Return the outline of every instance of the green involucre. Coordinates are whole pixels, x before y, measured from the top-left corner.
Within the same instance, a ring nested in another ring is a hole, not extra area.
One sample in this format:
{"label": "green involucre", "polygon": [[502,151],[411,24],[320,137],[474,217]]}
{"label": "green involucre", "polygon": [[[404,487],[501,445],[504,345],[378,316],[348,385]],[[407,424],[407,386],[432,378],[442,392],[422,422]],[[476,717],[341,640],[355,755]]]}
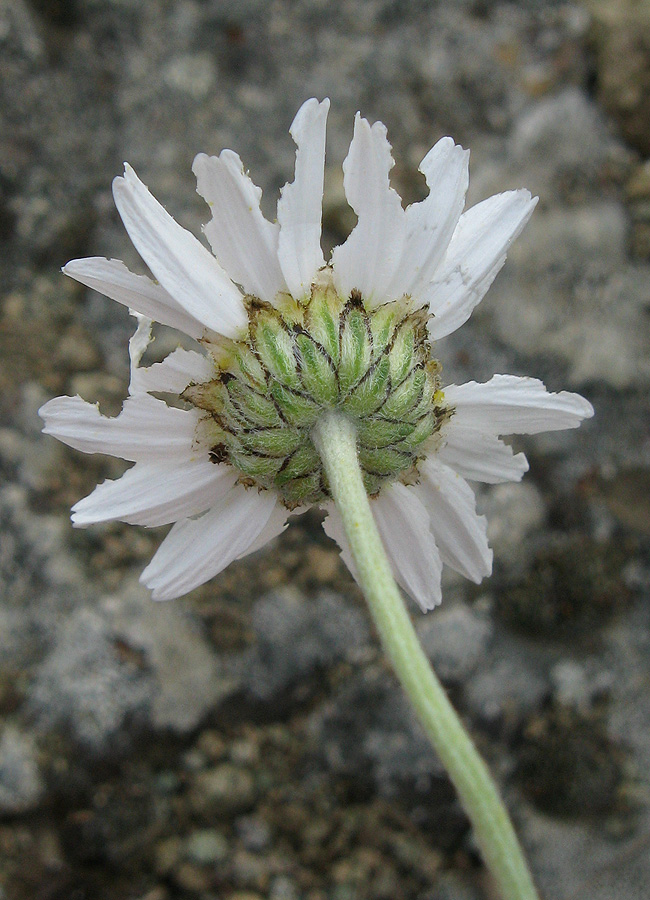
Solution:
{"label": "green involucre", "polygon": [[302,304],[282,295],[276,306],[248,297],[249,331],[242,341],[222,339],[206,344],[215,359],[215,379],[188,387],[182,397],[206,413],[199,425],[197,442],[209,448],[212,461],[234,465],[243,483],[276,490],[289,509],[331,498],[328,481],[310,434],[325,410],[339,409],[355,426],[364,483],[368,494],[376,494],[388,481],[417,479],[417,461],[424,442],[440,429],[452,411],[444,405],[437,361],[432,359],[426,326],[426,310],[414,309],[407,297],[371,309],[357,291],[342,299],[333,288],[330,269],[324,269],[312,287],[311,295]]}

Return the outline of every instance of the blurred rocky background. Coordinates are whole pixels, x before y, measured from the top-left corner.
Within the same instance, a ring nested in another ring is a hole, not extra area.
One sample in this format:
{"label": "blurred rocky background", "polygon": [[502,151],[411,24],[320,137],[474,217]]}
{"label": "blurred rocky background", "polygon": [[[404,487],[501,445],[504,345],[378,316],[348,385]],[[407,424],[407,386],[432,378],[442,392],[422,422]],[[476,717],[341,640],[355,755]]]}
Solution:
{"label": "blurred rocky background", "polygon": [[[542,199],[506,267],[468,325],[437,347],[448,380],[485,379],[495,371],[542,376],[552,390],[568,386],[593,400],[597,416],[580,430],[520,441],[532,464],[523,484],[480,491],[496,555],[495,575],[478,588],[448,575],[443,607],[425,617],[413,610],[426,649],[501,784],[546,900],[643,900],[650,884],[650,401],[650,11],[645,0],[545,2],[386,0],[0,0],[0,416],[0,899],[12,900],[494,900],[467,822],[380,654],[359,595],[313,513],[296,521],[279,542],[179,602],[156,605],[136,580],[162,533],[118,525],[73,532],[68,508],[102,479],[120,475],[118,462],[76,454],[41,434],[36,409],[52,395],[77,392],[115,414],[126,391],[127,339],[134,325],[124,309],[64,278],[58,268],[71,257],[106,254],[139,265],[111,202],[110,183],[127,159],[174,216],[197,233],[206,216],[190,170],[195,152],[236,148],[264,191],[268,214],[294,163],[288,125],[304,98],[331,96],[324,239],[331,247],[354,225],[343,198],[341,171],[356,109],[387,124],[395,153],[394,182],[408,202],[423,195],[417,164],[437,138],[448,133],[472,150],[470,203],[500,190],[527,185]],[[176,336],[160,331],[155,347],[159,359],[175,345]]]}

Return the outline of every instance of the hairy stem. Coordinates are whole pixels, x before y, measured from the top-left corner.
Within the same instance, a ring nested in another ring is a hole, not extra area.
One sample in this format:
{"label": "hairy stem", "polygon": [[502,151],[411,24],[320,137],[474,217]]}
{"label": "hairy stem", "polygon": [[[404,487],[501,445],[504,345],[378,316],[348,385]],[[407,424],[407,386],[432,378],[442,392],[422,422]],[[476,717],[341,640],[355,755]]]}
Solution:
{"label": "hairy stem", "polygon": [[511,822],[490,774],[458,717],[422,649],[395,581],[374,521],[361,476],[354,425],[340,412],[332,410],[316,424],[312,436],[328,477],[332,496],[340,514],[356,567],[360,586],[366,598],[384,647],[401,682],[431,742],[455,786],[463,806],[473,825],[477,841],[504,900],[539,900],[538,896]]}

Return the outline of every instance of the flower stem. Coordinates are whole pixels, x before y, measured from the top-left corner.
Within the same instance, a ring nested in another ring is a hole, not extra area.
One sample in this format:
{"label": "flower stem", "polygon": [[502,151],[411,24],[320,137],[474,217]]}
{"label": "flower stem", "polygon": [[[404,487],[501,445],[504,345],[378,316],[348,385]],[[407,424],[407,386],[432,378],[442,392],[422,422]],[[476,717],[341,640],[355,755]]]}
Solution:
{"label": "flower stem", "polygon": [[356,567],[360,586],[369,604],[377,629],[394,668],[433,746],[455,786],[463,806],[473,825],[477,841],[504,900],[540,900],[507,812],[499,796],[495,783],[453,708],[422,649],[394,578],[376,527],[362,479],[357,454],[356,431],[351,421],[338,411],[332,410],[317,423],[311,436],[323,462],[335,504],[340,514]]}

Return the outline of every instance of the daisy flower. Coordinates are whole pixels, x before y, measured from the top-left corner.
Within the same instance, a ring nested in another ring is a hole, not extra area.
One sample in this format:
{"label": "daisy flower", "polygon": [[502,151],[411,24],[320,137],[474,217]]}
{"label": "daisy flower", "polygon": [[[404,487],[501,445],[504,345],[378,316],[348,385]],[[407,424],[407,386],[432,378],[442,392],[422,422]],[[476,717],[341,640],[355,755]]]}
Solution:
{"label": "daisy flower", "polygon": [[[129,166],[113,183],[115,202],[129,236],[154,278],[131,273],[121,261],[96,258],[73,260],[64,267],[65,274],[132,309],[140,323],[130,343],[131,377],[128,396],[118,417],[108,418],[78,396],[54,398],[41,409],[45,432],[81,452],[109,454],[135,463],[118,481],[105,481],[72,508],[72,522],[81,527],[113,519],[144,526],[174,525],[140,578],[158,600],[180,597],[280,534],[290,517],[314,505],[327,509],[324,530],[339,543],[345,563],[356,572],[313,433],[326,414],[337,409],[354,427],[364,484],[396,581],[426,611],[440,602],[443,563],[477,583],[492,571],[484,517],[477,514],[471,482],[520,481],[529,464],[500,437],[575,427],[594,412],[588,401],[571,392],[549,393],[539,380],[498,374],[485,383],[444,384],[433,346],[466,322],[505,262],[507,250],[527,222],[537,201],[525,190],[507,191],[463,211],[468,183],[468,153],[447,136],[436,143],[420,164],[430,195],[404,209],[388,178],[393,162],[384,124],[356,116],[352,141],[343,167],[345,194],[359,222],[327,262],[320,248],[327,102],[310,99],[301,107],[290,129],[297,148],[294,181],[283,188],[273,223],[260,212],[261,192],[250,179],[236,153],[225,149],[218,157],[199,154],[193,164],[200,195],[207,201],[212,219],[203,227],[212,252],[165,211]],[[195,350],[177,349],[162,362],[144,368],[139,364],[151,338],[152,320],[182,331],[197,342]],[[182,407],[165,403],[165,394],[182,398]]]}

